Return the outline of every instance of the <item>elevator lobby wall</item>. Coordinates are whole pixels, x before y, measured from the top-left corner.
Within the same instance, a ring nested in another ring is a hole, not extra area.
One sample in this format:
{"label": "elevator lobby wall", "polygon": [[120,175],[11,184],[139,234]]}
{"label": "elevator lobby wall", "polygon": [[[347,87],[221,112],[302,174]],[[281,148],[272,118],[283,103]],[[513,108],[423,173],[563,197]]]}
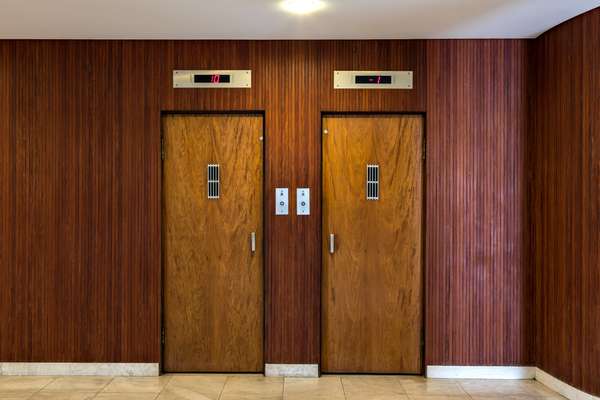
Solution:
{"label": "elevator lobby wall", "polygon": [[[0,320],[5,327],[0,336],[0,361],[129,362],[159,362],[161,354],[161,115],[168,112],[249,111],[264,113],[265,135],[265,362],[299,364],[320,362],[321,218],[321,113],[346,112],[422,113],[425,117],[424,269],[425,273],[425,365],[533,365],[533,323],[528,313],[533,304],[533,278],[527,255],[526,156],[528,40],[350,41],[35,41],[0,41],[0,247]],[[414,90],[333,90],[333,70],[413,70]],[[173,69],[252,69],[252,89],[172,89]],[[311,187],[312,209],[309,217],[273,215],[275,187]]]}

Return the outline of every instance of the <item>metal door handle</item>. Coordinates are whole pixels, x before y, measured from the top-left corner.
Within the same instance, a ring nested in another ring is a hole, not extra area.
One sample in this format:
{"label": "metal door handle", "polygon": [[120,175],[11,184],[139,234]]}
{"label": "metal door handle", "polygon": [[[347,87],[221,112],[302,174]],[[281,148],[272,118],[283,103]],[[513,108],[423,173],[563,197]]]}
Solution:
{"label": "metal door handle", "polygon": [[335,236],[334,234],[330,234],[329,237],[329,250],[330,254],[334,254],[335,250]]}
{"label": "metal door handle", "polygon": [[254,253],[256,252],[256,234],[257,233],[253,232],[251,234],[251,252]]}

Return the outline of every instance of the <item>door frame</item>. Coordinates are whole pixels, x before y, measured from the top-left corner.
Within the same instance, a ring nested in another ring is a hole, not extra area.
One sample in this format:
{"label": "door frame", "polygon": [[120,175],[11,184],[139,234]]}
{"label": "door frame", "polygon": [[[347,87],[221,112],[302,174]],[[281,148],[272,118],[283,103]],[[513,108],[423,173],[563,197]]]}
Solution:
{"label": "door frame", "polygon": [[[263,314],[262,332],[263,336],[262,350],[263,356],[263,364],[261,372],[264,373],[264,369],[266,349],[266,260],[267,241],[265,235],[266,229],[266,215],[267,209],[266,192],[266,143],[267,139],[266,130],[266,115],[265,110],[161,110],[159,119],[160,127],[159,131],[160,133],[159,148],[157,152],[160,158],[160,182],[158,186],[160,194],[159,198],[160,218],[160,275],[159,282],[160,290],[159,315],[160,325],[158,334],[160,354],[159,355],[159,374],[165,373],[163,360],[164,354],[164,342],[163,338],[164,326],[164,303],[165,299],[164,292],[165,272],[164,245],[164,214],[165,194],[163,189],[164,175],[164,160],[162,156],[164,137],[164,126],[163,121],[164,117],[175,115],[203,116],[210,115],[228,115],[232,116],[241,115],[247,116],[252,115],[260,116],[262,119],[262,184],[262,239],[261,249],[263,256],[262,268],[263,274],[263,288],[262,292]],[[232,371],[220,371],[223,373],[228,373]]]}
{"label": "door frame", "polygon": [[[319,250],[320,258],[319,262],[320,266],[319,277],[320,284],[319,291],[319,322],[320,326],[319,333],[319,375],[322,375],[323,341],[323,321],[324,317],[323,306],[323,256],[322,252],[323,246],[323,227],[324,225],[322,207],[324,200],[324,189],[323,184],[324,180],[323,155],[323,132],[324,126],[323,121],[326,117],[347,116],[421,116],[423,121],[422,150],[422,158],[421,162],[422,174],[422,216],[421,221],[422,227],[421,238],[422,242],[421,255],[422,294],[421,305],[421,317],[422,321],[420,350],[421,354],[421,371],[420,375],[424,375],[426,368],[426,337],[427,331],[426,327],[427,295],[426,291],[427,285],[427,273],[426,268],[427,264],[426,255],[426,250],[427,246],[426,239],[427,227],[426,223],[427,217],[427,140],[427,118],[425,112],[398,111],[321,111],[320,116],[320,131],[319,135],[320,141],[320,203],[321,207],[320,224],[320,235]],[[368,375],[364,373],[333,373],[337,375],[351,374],[354,375]]]}

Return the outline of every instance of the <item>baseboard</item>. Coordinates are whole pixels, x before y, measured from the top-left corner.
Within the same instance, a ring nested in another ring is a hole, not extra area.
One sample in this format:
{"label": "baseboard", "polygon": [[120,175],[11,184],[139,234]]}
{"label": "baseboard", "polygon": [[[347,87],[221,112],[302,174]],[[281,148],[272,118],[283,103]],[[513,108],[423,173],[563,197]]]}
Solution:
{"label": "baseboard", "polygon": [[270,377],[319,377],[319,368],[318,364],[265,364],[265,376]]}
{"label": "baseboard", "polygon": [[536,367],[508,366],[427,366],[426,371],[427,378],[454,379],[534,379],[536,375]]}
{"label": "baseboard", "polygon": [[552,390],[571,400],[600,400],[600,398],[584,392],[556,378],[539,368],[536,368],[536,374],[535,379]]}
{"label": "baseboard", "polygon": [[76,376],[159,376],[159,363],[49,363],[27,362],[0,362],[0,375],[27,375],[34,376],[51,375]]}

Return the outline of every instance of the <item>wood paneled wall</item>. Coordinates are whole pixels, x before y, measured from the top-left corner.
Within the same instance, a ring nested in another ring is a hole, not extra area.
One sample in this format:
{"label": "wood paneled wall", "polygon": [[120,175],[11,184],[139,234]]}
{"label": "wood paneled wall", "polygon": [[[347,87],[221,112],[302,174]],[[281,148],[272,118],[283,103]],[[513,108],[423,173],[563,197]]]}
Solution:
{"label": "wood paneled wall", "polygon": [[526,161],[527,98],[527,41],[428,41],[427,159],[426,242],[427,273],[426,277],[427,365],[531,365],[533,361],[532,342],[533,327],[531,314],[533,281],[527,257]]}
{"label": "wood paneled wall", "polygon": [[135,45],[137,52],[120,42],[1,42],[2,78],[0,82],[2,174],[1,231],[0,252],[2,256],[0,272],[1,314],[0,359],[4,361],[113,361],[158,359],[160,237],[159,222],[160,190],[159,135],[160,121],[157,86],[154,80],[140,86],[135,67],[144,66],[146,60]]}
{"label": "wood paneled wall", "polygon": [[[425,112],[427,121],[426,236],[426,357],[428,364],[530,364],[531,332],[527,322],[532,294],[525,247],[524,171],[525,103],[526,41],[321,41],[317,42],[79,41],[0,41],[0,219],[0,321],[4,327],[0,336],[0,361],[97,361],[158,362],[160,355],[160,208],[161,204],[160,115],[166,111],[264,110],[266,133],[266,361],[272,363],[316,363],[320,357],[320,217],[321,113],[335,111]],[[371,69],[414,70],[416,89],[409,91],[332,90],[333,69]],[[192,68],[253,69],[253,89],[208,90],[172,89],[171,70]],[[313,207],[311,217],[273,217],[274,187],[312,187]]]}
{"label": "wood paneled wall", "polygon": [[600,287],[599,229],[600,224],[600,8],[560,25],[536,40],[533,50],[537,73],[532,79],[533,104],[531,138],[533,180],[530,198],[534,230],[532,248],[536,277],[536,359],[539,367],[554,376],[589,393],[600,395],[600,301],[598,295]]}

